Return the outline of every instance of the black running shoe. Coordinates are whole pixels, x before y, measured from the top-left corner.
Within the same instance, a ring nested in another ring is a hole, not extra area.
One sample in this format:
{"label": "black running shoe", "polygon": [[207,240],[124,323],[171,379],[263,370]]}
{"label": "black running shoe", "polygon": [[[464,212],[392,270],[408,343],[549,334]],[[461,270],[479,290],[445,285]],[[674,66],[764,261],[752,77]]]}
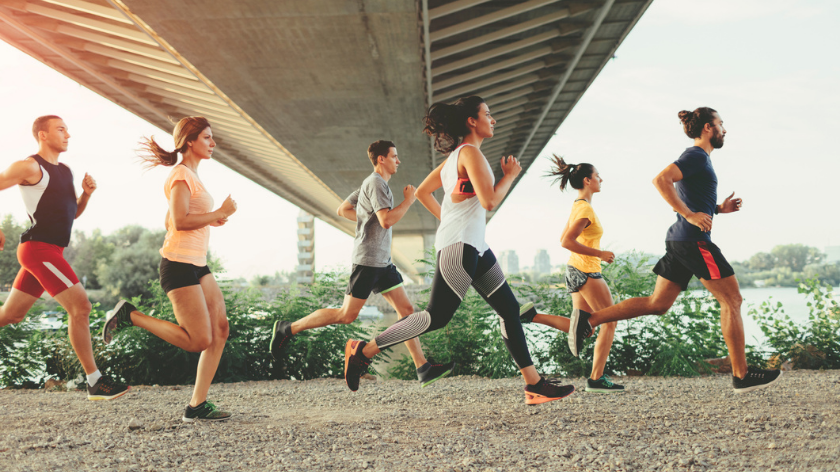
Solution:
{"label": "black running shoe", "polygon": [[520,320],[522,324],[527,324],[533,322],[534,317],[538,314],[533,302],[528,302],[520,307]]}
{"label": "black running shoe", "polygon": [[130,316],[131,312],[138,310],[133,305],[125,300],[120,300],[113,309],[110,315],[107,316],[102,331],[102,337],[105,344],[110,344],[113,338],[113,335],[118,331],[128,327],[134,326]]}
{"label": "black running shoe", "polygon": [[347,385],[351,391],[357,391],[359,387],[360,378],[366,372],[371,360],[364,355],[362,351],[367,342],[364,341],[349,340],[346,344],[345,351],[345,380]]}
{"label": "black running shoe", "polygon": [[617,393],[624,392],[625,388],[624,386],[613,383],[607,375],[602,375],[599,379],[595,380],[587,378],[585,392],[598,393]]}
{"label": "black running shoe", "polygon": [[575,390],[574,386],[570,385],[560,385],[558,380],[542,378],[536,385],[525,385],[525,403],[531,405],[539,404],[564,398],[572,394]]}
{"label": "black running shoe", "polygon": [[733,376],[733,386],[735,393],[742,393],[766,387],[774,383],[782,376],[782,370],[767,370],[754,367],[748,367],[748,371],[743,380]]}
{"label": "black running shoe", "polygon": [[279,321],[281,320],[275,322],[273,329],[273,333],[270,345],[270,351],[274,360],[278,360],[282,351],[289,341],[293,336],[291,328],[292,328],[292,322],[288,321]]}
{"label": "black running shoe", "polygon": [[452,372],[453,372],[456,364],[455,362],[451,362],[444,364],[440,364],[428,357],[428,362],[416,370],[418,378],[421,383],[421,388],[431,385],[434,382],[447,376]]}
{"label": "black running shoe", "polygon": [[129,391],[130,387],[115,381],[106,375],[102,375],[94,386],[87,385],[88,395],[88,399],[93,401],[106,400],[111,400],[120,397]]}
{"label": "black running shoe", "polygon": [[182,418],[182,422],[188,423],[192,423],[198,420],[205,421],[221,421],[230,419],[232,413],[220,410],[212,403],[208,401],[204,401],[196,407],[192,407],[188,404],[185,410],[184,416]]}
{"label": "black running shoe", "polygon": [[568,336],[568,344],[571,351],[575,357],[579,357],[581,351],[584,343],[584,340],[592,334],[593,330],[588,321],[591,315],[587,312],[579,309],[574,309],[571,314],[570,325]]}

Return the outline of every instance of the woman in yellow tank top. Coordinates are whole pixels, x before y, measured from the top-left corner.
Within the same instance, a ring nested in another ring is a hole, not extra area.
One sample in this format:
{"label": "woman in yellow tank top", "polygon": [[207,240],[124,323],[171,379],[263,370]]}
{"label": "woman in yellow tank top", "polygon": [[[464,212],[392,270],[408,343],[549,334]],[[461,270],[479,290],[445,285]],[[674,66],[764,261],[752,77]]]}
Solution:
{"label": "woman in yellow tank top", "polygon": [[[198,176],[198,166],[202,161],[211,159],[215,144],[209,122],[204,117],[187,117],[180,120],[172,133],[177,149],[171,152],[166,151],[151,138],[143,142],[144,154],[140,157],[152,167],[159,165],[173,167],[164,185],[164,192],[169,204],[166,220],[167,233],[161,250],[160,283],[172,303],[178,325],[143,314],[125,300],[119,302],[103,326],[103,340],[107,345],[118,330],[132,326],[141,327],[173,345],[188,351],[201,353],[192,397],[181,420],[189,423],[198,420],[224,420],[230,418],[230,413],[218,410],[214,404],[207,401],[207,395],[225,346],[229,331],[223,295],[206,262],[210,226],[223,226],[236,210],[236,204],[229,195],[219,209],[213,210],[214,202]],[[179,152],[183,158],[178,162]]]}
{"label": "woman in yellow tank top", "polygon": [[[566,286],[572,297],[573,307],[588,311],[587,306],[596,311],[611,306],[613,302],[609,288],[601,275],[601,261],[612,263],[616,257],[612,252],[600,250],[600,240],[603,234],[603,228],[591,205],[593,195],[601,191],[602,180],[596,168],[590,164],[568,164],[560,157],[554,155],[553,166],[549,174],[559,180],[561,191],[570,185],[579,192],[573,204],[572,211],[561,238],[562,247],[571,251],[565,275]],[[604,374],[604,369],[614,337],[616,322],[602,324],[595,345],[591,375],[587,382],[586,392],[607,393],[620,392],[624,390],[623,386],[615,384]],[[570,324],[569,318],[545,314],[537,314],[535,310],[523,309],[522,322],[533,322],[547,325],[568,333]]]}

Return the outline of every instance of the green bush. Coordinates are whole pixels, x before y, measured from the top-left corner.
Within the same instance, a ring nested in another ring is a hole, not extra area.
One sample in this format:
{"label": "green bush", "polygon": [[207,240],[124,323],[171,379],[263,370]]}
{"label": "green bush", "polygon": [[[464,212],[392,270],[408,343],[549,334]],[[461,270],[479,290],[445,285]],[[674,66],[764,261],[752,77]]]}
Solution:
{"label": "green bush", "polygon": [[803,325],[795,323],[785,312],[781,302],[775,303],[771,300],[763,302],[760,307],[750,310],[750,315],[755,319],[767,339],[766,344],[772,354],[771,363],[776,366],[786,361],[792,361],[794,368],[823,369],[840,369],[840,307],[837,301],[832,298],[832,286],[813,279],[807,279],[799,283],[798,292],[806,295],[810,311],[807,324]]}

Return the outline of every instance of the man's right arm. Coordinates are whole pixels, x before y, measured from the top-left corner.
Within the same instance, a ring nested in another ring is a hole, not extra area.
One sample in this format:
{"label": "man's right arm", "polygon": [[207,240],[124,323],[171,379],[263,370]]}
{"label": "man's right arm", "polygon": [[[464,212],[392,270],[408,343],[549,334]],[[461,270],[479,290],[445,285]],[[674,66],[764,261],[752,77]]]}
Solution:
{"label": "man's right arm", "polygon": [[696,226],[706,233],[712,229],[712,220],[711,216],[701,212],[693,213],[679,197],[673,183],[683,180],[683,173],[677,165],[673,163],[668,166],[654,178],[653,183],[666,202],[677,212],[690,223]]}
{"label": "man's right arm", "polygon": [[[0,173],[0,190],[4,190],[15,185],[34,183],[40,180],[40,167],[34,159],[24,159],[26,160],[17,161],[12,164],[6,169]],[[3,250],[5,242],[5,235],[0,230],[0,250]]]}

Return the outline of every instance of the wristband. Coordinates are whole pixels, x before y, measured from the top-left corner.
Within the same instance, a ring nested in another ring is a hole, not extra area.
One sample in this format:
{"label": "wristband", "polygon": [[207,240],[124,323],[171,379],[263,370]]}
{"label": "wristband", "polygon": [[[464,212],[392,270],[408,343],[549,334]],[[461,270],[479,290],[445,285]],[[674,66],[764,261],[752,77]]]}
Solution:
{"label": "wristband", "polygon": [[720,209],[719,205],[716,205],[714,209],[714,214],[719,214]]}

